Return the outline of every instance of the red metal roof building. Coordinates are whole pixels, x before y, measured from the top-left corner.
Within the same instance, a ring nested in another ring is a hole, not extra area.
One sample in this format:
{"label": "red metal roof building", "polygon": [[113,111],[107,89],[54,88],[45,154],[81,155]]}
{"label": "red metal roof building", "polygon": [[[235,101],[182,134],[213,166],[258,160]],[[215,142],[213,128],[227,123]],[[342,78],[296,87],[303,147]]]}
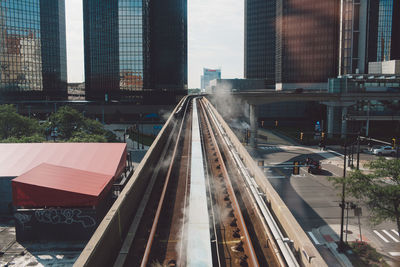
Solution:
{"label": "red metal roof building", "polygon": [[12,180],[13,198],[14,206],[23,207],[80,207],[97,206],[104,195],[108,192],[112,185],[113,176],[105,174],[90,172],[43,163],[38,166]]}
{"label": "red metal roof building", "polygon": [[26,143],[22,144],[0,144],[0,177],[18,177],[12,181],[13,195],[13,206],[36,207],[61,207],[94,206],[111,186],[113,180],[120,176],[126,167],[127,148],[125,143]]}
{"label": "red metal roof building", "polygon": [[116,176],[122,172],[125,166],[126,154],[127,152],[125,143],[21,143],[15,144],[0,144],[0,177],[16,177],[28,171],[42,163],[47,163],[59,166],[68,167],[81,170],[111,175]]}
{"label": "red metal roof building", "polygon": [[[113,197],[111,188],[114,181],[121,176],[126,166],[127,148],[125,143],[32,143],[30,144],[0,144],[0,177],[4,180],[12,179],[8,187],[7,199],[0,203],[12,203],[15,208],[14,212],[16,232],[17,241],[48,240],[88,240],[111,205]],[[6,197],[0,195],[0,199]]]}

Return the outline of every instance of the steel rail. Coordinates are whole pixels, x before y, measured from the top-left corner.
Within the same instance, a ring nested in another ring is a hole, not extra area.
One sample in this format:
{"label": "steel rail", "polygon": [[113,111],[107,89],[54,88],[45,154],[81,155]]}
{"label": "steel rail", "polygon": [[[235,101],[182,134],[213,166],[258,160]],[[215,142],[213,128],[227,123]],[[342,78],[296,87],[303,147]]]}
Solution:
{"label": "steel rail", "polygon": [[230,141],[222,127],[213,113],[209,105],[207,108],[221,136],[224,140],[228,146],[231,154],[240,172],[241,172],[248,187],[252,193],[252,195],[256,202],[264,218],[266,223],[276,242],[280,250],[275,252],[282,266],[286,264],[291,267],[298,267],[299,265],[297,260],[288,244],[283,240],[285,239],[278,225],[265,202],[262,198],[259,189],[258,185],[248,172],[247,168],[244,165],[236,151],[233,151],[233,145]]}
{"label": "steel rail", "polygon": [[[219,267],[221,267],[220,252],[219,253],[218,237],[216,229],[217,228],[216,223],[213,198],[212,197],[210,179],[210,178],[207,172],[207,175],[208,194],[210,201],[210,207],[212,219],[213,227],[214,240],[211,242],[215,241],[215,246],[218,264]],[[201,142],[204,143],[204,131],[201,127],[200,129],[201,137]],[[208,163],[207,160],[204,160],[205,169],[209,171],[210,173],[210,168]],[[206,151],[205,146],[202,146],[203,157],[206,158]]]}
{"label": "steel rail", "polygon": [[179,129],[178,134],[178,138],[173,151],[171,159],[171,163],[168,169],[168,170],[161,195],[160,199],[150,233],[146,247],[141,264],[141,267],[143,267],[147,266],[154,238],[161,212],[163,206],[166,193],[169,182],[171,176],[172,168],[174,164],[174,160],[176,156],[177,149],[180,142],[180,138],[185,120],[188,107],[190,102],[188,101],[187,101],[184,113],[182,118],[182,122]]}
{"label": "steel rail", "polygon": [[[187,179],[185,179],[185,191],[184,195],[183,214],[182,226],[181,235],[180,247],[179,251],[178,260],[177,259],[178,266],[185,266],[186,261],[182,259],[181,255],[183,255],[183,250],[185,246],[184,243],[185,237],[184,239],[185,232],[186,218],[187,206],[188,186],[188,182],[190,174],[189,173],[191,166],[191,162],[188,157],[186,175]],[[189,142],[188,147],[188,155],[192,154],[191,153],[192,144],[193,143]],[[190,131],[191,132],[192,131],[191,127],[191,123],[189,123]]]}
{"label": "steel rail", "polygon": [[[243,216],[241,212],[239,203],[237,199],[232,185],[228,177],[228,173],[225,164],[221,159],[220,165],[222,174],[223,172],[224,174],[223,176],[225,181],[227,189],[230,194],[232,203],[232,208],[233,207],[237,215],[239,224],[243,231],[244,239],[244,243],[248,249],[247,253],[249,254],[250,266],[259,266],[258,260],[248,231]],[[223,159],[220,151],[213,131],[211,130],[213,129],[211,124],[207,117],[206,110],[201,100],[200,102],[202,109],[203,116],[208,128],[210,131],[210,135],[213,143],[214,143],[215,151],[219,157],[219,158]]]}

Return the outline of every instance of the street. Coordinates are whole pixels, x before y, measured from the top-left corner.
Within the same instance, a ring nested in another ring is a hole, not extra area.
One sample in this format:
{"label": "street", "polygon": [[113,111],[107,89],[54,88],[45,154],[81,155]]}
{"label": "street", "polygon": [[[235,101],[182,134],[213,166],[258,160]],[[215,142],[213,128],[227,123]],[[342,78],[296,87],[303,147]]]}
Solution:
{"label": "street", "polygon": [[[335,242],[339,240],[341,219],[340,196],[341,188],[335,188],[327,177],[343,177],[343,158],[340,154],[340,149],[323,151],[316,148],[291,145],[287,143],[279,146],[279,138],[270,136],[268,144],[260,138],[257,149],[247,148],[255,160],[264,160],[264,173],[269,181],[289,208],[301,226],[308,235],[330,266],[339,266],[348,263],[347,258],[337,252]],[[362,206],[361,227],[361,234],[362,240],[367,242],[385,256],[385,261],[394,266],[400,265],[400,238],[395,223],[387,222],[374,226],[368,220],[368,210]],[[304,163],[308,156],[321,162],[322,170],[320,174],[312,174],[307,172],[307,167],[300,167],[299,175],[293,175],[293,161],[299,161]],[[348,209],[347,241],[360,240],[360,228],[358,222],[358,217],[354,217],[354,210]],[[363,164],[369,160],[374,159],[374,155],[360,153],[360,168],[363,169]],[[358,205],[357,200],[346,198],[346,201],[350,201]],[[346,228],[347,213],[345,210],[344,231]],[[346,240],[346,231],[342,239]],[[356,154],[353,161],[356,165]],[[348,167],[346,171],[352,171]]]}

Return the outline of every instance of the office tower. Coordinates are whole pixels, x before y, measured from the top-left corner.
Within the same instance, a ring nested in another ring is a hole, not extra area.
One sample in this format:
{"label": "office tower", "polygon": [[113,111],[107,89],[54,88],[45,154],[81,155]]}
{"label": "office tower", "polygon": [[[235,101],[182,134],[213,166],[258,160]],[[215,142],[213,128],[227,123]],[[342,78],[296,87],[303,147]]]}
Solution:
{"label": "office tower", "polygon": [[119,100],[126,100],[141,104],[146,103],[158,103],[175,102],[178,96],[186,93],[187,85],[187,12],[186,0],[151,1],[139,0],[120,0],[116,1],[104,0],[83,0],[84,26],[85,77],[86,87],[86,99],[91,100],[100,100],[104,101]]}
{"label": "office tower", "polygon": [[340,1],[336,0],[277,0],[276,25],[276,86],[277,90],[298,88],[311,89],[326,89],[328,78],[336,77],[338,73],[339,27],[339,17]]}
{"label": "office tower", "polygon": [[244,77],[250,79],[268,79],[274,82],[275,78],[275,28],[276,6],[276,0],[245,0],[245,35],[244,68]]}
{"label": "office tower", "polygon": [[339,52],[339,75],[342,75],[354,73],[365,73],[368,62],[368,57],[369,53],[368,48],[368,30],[375,24],[374,20],[374,16],[370,16],[371,12],[375,11],[377,0],[366,1],[348,0],[341,1],[340,14],[340,29]]}
{"label": "office tower", "polygon": [[221,79],[221,69],[213,69],[203,68],[203,74],[201,77],[201,88],[204,92],[206,90],[209,85],[210,87],[210,81],[214,80],[215,79]]}
{"label": "office tower", "polygon": [[376,61],[383,61],[396,59],[400,59],[400,1],[396,0],[380,0],[379,3],[378,20],[376,32],[376,42],[377,44]]}
{"label": "office tower", "polygon": [[0,2],[0,100],[4,101],[42,99],[67,99],[67,93],[66,45],[65,28],[65,4],[64,0],[9,0]]}

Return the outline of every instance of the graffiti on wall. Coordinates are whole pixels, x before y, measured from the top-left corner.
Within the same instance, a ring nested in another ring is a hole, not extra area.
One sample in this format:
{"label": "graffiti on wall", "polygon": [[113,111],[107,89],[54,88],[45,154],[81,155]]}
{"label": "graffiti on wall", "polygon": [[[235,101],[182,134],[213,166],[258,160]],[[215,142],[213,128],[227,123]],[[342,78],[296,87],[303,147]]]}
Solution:
{"label": "graffiti on wall", "polygon": [[17,213],[14,214],[15,219],[19,222],[20,225],[21,223],[23,230],[25,227],[25,223],[26,223],[30,221],[32,216],[27,214]]}
{"label": "graffiti on wall", "polygon": [[68,224],[77,223],[81,224],[85,228],[93,227],[97,224],[94,218],[88,215],[81,215],[82,211],[79,209],[47,209],[43,210],[35,210],[35,217],[38,222],[53,224]]}

